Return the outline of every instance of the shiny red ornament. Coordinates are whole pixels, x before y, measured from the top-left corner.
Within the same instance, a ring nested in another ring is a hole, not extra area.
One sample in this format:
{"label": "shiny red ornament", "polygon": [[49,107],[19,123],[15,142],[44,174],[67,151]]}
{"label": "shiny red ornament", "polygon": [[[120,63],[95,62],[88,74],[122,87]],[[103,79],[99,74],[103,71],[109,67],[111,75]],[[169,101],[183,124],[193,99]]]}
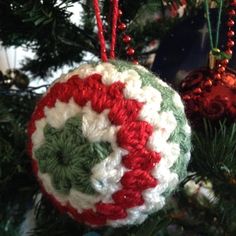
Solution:
{"label": "shiny red ornament", "polygon": [[230,6],[235,7],[236,7],[236,1],[232,1],[230,4]]}
{"label": "shiny red ornament", "polygon": [[180,92],[181,96],[185,103],[186,113],[191,123],[196,126],[201,123],[202,119],[205,118],[215,121],[223,119],[227,119],[230,121],[236,121],[236,71],[226,68],[225,72],[219,75],[220,77],[217,81],[215,77],[217,75],[214,71],[207,68],[201,68],[192,72],[181,82],[180,87]]}

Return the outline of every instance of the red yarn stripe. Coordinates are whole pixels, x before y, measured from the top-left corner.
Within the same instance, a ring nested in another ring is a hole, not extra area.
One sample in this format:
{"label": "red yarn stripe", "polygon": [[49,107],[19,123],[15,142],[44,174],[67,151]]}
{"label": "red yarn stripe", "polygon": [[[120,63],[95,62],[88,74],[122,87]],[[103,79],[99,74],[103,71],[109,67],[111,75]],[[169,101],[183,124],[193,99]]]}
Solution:
{"label": "red yarn stripe", "polygon": [[137,119],[139,113],[143,105],[143,104],[131,99],[120,99],[120,101],[116,101],[116,103],[110,110],[109,115],[108,115],[111,122],[116,125],[122,125],[127,122],[131,122]]}
{"label": "red yarn stripe", "polygon": [[142,197],[142,193],[139,191],[134,190],[130,189],[126,188],[128,189],[122,189],[116,192],[112,195],[112,197],[116,204],[117,204],[124,208],[131,208],[133,207],[142,205],[144,202],[143,198]]}
{"label": "red yarn stripe", "polygon": [[97,213],[99,212],[95,212],[91,209],[87,209],[89,210],[86,210],[82,212],[81,216],[84,220],[86,222],[92,225],[99,226],[101,226],[105,224],[106,222],[106,217],[104,215]]}
{"label": "red yarn stripe", "polygon": [[136,169],[138,170],[135,170],[129,171],[125,173],[121,180],[121,184],[126,188],[133,189],[138,191],[142,191],[149,188],[155,187],[157,184],[157,180],[150,175],[147,171]]}
{"label": "red yarn stripe", "polygon": [[96,18],[97,22],[98,32],[98,36],[100,44],[100,47],[101,59],[106,62],[107,61],[106,46],[103,30],[102,19],[101,21],[100,13],[101,15],[100,11],[99,4],[98,0],[93,0],[93,2],[95,13]]}
{"label": "red yarn stripe", "polygon": [[122,100],[123,98],[123,89],[125,88],[125,84],[119,81],[116,82],[112,84],[108,87],[108,94],[110,97],[112,101],[113,99],[113,104],[115,104],[117,100]]}
{"label": "red yarn stripe", "polygon": [[142,170],[151,171],[155,165],[159,162],[161,158],[159,154],[153,151],[149,151],[145,149],[141,150],[140,150],[130,153],[127,155],[123,157],[122,162],[124,165],[126,167],[133,170],[138,169]]}
{"label": "red yarn stripe", "polygon": [[[104,34],[103,26],[102,21],[100,16],[101,14],[99,6],[99,1],[97,0],[93,0],[94,9],[97,22],[98,32],[98,36],[100,44],[100,47],[101,59],[106,62],[108,59],[107,60],[106,48],[106,44]],[[110,50],[110,58],[113,59],[115,58],[115,54],[116,36],[117,29],[118,13],[119,9],[118,8],[118,4],[119,0],[111,0],[111,1],[113,5],[113,10],[112,29],[111,43]]]}
{"label": "red yarn stripe", "polygon": [[133,121],[131,122],[127,122],[123,125],[122,125],[117,134],[117,141],[120,147],[121,147],[131,152],[137,151],[138,150],[142,151],[145,149],[148,139],[151,135],[153,131],[153,127],[148,123],[145,121]]}
{"label": "red yarn stripe", "polygon": [[118,10],[119,12],[118,5],[118,0],[113,0],[113,12],[112,29],[111,45],[110,54],[110,58],[113,59],[115,58],[115,53],[116,37],[117,28],[118,14]]}
{"label": "red yarn stripe", "polygon": [[127,213],[124,208],[121,207],[115,204],[105,203],[98,203],[97,205],[96,203],[96,208],[97,212],[108,217],[111,220],[123,219],[123,218],[127,217]]}
{"label": "red yarn stripe", "polygon": [[[77,104],[83,107],[87,102],[91,102],[92,109],[100,113],[105,109],[110,109],[109,116],[110,121],[115,124],[121,126],[117,134],[117,141],[119,146],[129,151],[128,155],[122,157],[122,164],[131,170],[125,173],[121,180],[123,188],[112,195],[114,203],[106,203],[99,202],[96,206],[96,212],[90,208],[80,213],[68,203],[64,206],[51,194],[45,193],[60,211],[69,213],[79,222],[86,222],[90,224],[99,226],[106,224],[106,220],[111,220],[122,219],[127,217],[126,209],[133,207],[142,205],[144,201],[142,197],[142,191],[146,189],[157,185],[157,181],[151,176],[150,172],[159,161],[161,157],[158,153],[148,150],[146,146],[148,139],[152,133],[153,127],[147,122],[138,120],[138,116],[143,104],[133,99],[126,99],[123,94],[125,84],[120,82],[116,82],[109,86],[102,84],[101,75],[94,74],[82,80],[78,75],[74,75],[66,83],[57,83],[53,85],[48,93],[41,100],[36,107],[28,127],[28,131],[30,138],[35,131],[35,122],[45,117],[44,110],[45,107],[54,107],[57,100],[64,102],[68,102],[72,97]],[[35,159],[32,162],[34,172],[37,177],[38,165]],[[29,151],[33,156],[32,149],[32,140],[29,141]],[[38,179],[44,192],[46,192],[39,178]]]}

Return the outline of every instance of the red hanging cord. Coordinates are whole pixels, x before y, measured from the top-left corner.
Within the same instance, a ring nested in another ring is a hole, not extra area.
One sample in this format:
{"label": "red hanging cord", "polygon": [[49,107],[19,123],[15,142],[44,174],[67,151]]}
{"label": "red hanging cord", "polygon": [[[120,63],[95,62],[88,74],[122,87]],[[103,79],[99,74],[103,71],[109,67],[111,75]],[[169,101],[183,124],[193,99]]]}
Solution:
{"label": "red hanging cord", "polygon": [[110,58],[113,59],[115,58],[115,50],[116,40],[117,24],[119,12],[118,4],[119,0],[111,0],[112,3],[113,1],[113,12],[112,29],[111,45],[110,52]]}
{"label": "red hanging cord", "polygon": [[[106,50],[106,43],[105,41],[103,27],[101,18],[101,14],[99,6],[99,0],[93,0],[95,14],[97,22],[98,32],[98,36],[100,44],[100,47],[101,59],[106,62],[108,60]],[[117,26],[118,16],[119,12],[118,5],[119,0],[111,0],[111,1],[113,4],[113,10],[112,29],[111,45],[110,50],[110,58],[113,59],[115,58],[115,54],[116,36]]]}
{"label": "red hanging cord", "polygon": [[100,47],[101,59],[106,62],[108,60],[107,58],[106,49],[106,45],[104,35],[102,21],[100,15],[101,14],[100,11],[99,4],[98,0],[93,0],[94,7],[96,19],[97,21],[98,32],[98,36],[100,44]]}

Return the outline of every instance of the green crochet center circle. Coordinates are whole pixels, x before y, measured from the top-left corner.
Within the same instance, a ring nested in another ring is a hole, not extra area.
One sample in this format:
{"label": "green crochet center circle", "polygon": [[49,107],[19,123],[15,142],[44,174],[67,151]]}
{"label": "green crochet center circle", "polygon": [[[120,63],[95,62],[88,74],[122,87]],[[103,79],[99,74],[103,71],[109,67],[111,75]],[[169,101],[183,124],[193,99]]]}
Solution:
{"label": "green crochet center circle", "polygon": [[71,188],[87,194],[95,194],[96,192],[92,186],[90,179],[92,167],[105,159],[112,151],[111,144],[106,142],[90,142],[83,136],[82,129],[82,116],[78,115],[68,119],[63,127],[59,129],[54,128],[48,124],[45,126],[44,131],[45,141],[35,152],[35,156],[38,161],[40,172],[49,174],[54,188],[58,191],[64,194],[68,194]]}

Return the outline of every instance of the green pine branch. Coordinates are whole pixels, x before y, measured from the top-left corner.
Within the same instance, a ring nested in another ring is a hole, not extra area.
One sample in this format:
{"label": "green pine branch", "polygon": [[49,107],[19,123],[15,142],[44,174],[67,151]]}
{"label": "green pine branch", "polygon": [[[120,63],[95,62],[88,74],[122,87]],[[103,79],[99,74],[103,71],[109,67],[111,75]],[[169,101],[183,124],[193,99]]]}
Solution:
{"label": "green pine branch", "polygon": [[[93,6],[91,0],[82,1],[75,1],[69,0],[65,1],[53,0],[46,1],[32,0],[28,1],[4,0],[0,0],[0,39],[5,47],[12,46],[22,46],[27,49],[31,49],[35,54],[35,58],[27,58],[22,63],[22,69],[33,74],[35,76],[39,76],[44,78],[53,71],[65,65],[73,65],[82,61],[86,52],[90,52],[93,56],[99,56],[99,48],[95,26],[95,20]],[[120,7],[123,12],[122,21],[126,22],[128,26],[127,32],[133,37],[133,45],[138,55],[142,55],[143,51],[152,40],[161,38],[170,27],[171,25],[169,21],[156,21],[155,16],[156,12],[163,12],[164,6],[162,0],[150,0],[130,1],[120,0]],[[110,41],[110,28],[111,17],[109,5],[109,0],[105,0],[100,4],[103,5],[102,14],[106,31],[106,39]],[[80,14],[82,21],[77,24],[72,23],[70,19],[71,15],[70,8],[75,2],[80,4],[83,10]],[[117,52],[120,59],[126,59],[125,45],[119,42],[123,41],[119,38],[118,43]],[[190,3],[196,1],[188,1],[188,6]]]}

